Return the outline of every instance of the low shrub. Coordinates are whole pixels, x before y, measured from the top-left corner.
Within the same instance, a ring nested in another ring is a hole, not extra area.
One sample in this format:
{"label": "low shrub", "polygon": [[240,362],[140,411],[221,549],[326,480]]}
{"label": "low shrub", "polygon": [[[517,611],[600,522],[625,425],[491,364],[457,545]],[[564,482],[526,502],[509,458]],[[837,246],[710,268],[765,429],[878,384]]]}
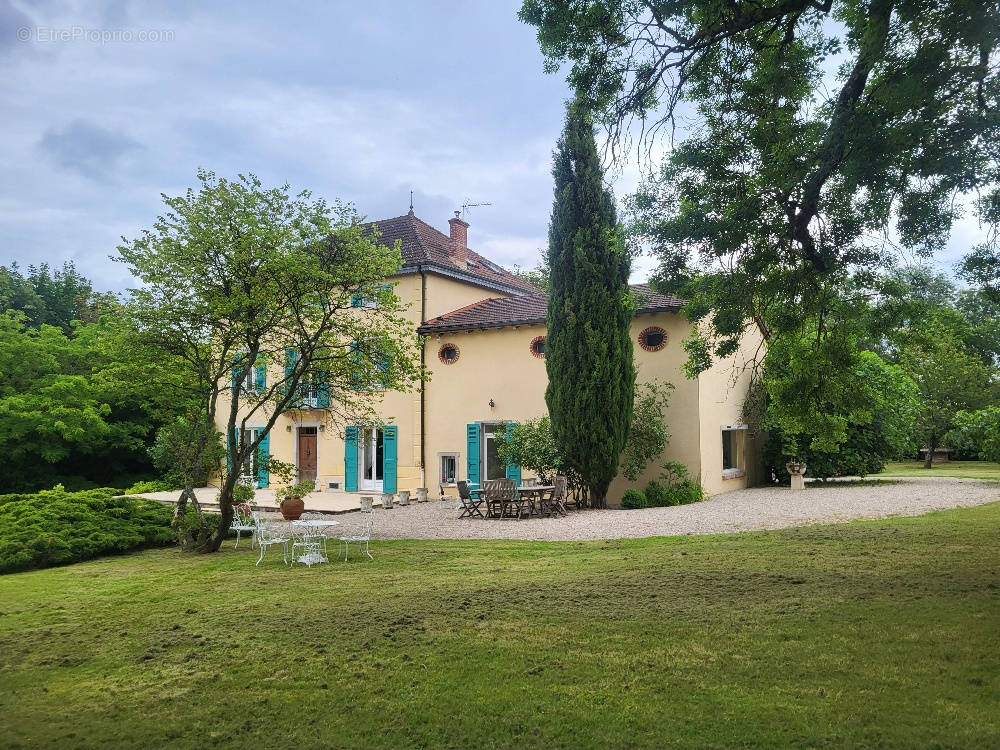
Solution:
{"label": "low shrub", "polygon": [[671,504],[668,488],[656,480],[652,480],[647,485],[645,489],[645,495],[650,507],[663,507]]}
{"label": "low shrub", "polygon": [[704,498],[704,492],[701,486],[697,483],[690,479],[686,479],[670,485],[666,488],[669,505],[679,505],[688,504],[700,501]]}
{"label": "low shrub", "polygon": [[103,555],[121,553],[153,546],[165,546],[175,543],[176,539],[170,528],[172,509],[152,500],[129,497],[116,497],[118,490],[107,488],[71,493],[59,484],[53,489],[32,494],[0,495],[0,574],[72,563]]}
{"label": "low shrub", "polygon": [[648,507],[648,501],[646,496],[642,491],[632,488],[628,488],[623,494],[621,502],[622,509],[636,509]]}

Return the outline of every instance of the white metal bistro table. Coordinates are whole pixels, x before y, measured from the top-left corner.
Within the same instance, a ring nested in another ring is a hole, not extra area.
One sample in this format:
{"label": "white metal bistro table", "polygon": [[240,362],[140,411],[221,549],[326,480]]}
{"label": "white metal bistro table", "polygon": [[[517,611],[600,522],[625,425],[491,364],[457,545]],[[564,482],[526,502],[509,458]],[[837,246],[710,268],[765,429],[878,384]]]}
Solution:
{"label": "white metal bistro table", "polygon": [[[329,562],[325,555],[326,549],[326,536],[320,530],[339,525],[339,521],[320,519],[310,519],[308,520],[297,520],[291,521],[291,525],[303,530],[302,542],[293,544],[293,562],[299,562],[309,566],[313,564]],[[296,544],[300,545],[304,553],[296,558],[294,552]]]}

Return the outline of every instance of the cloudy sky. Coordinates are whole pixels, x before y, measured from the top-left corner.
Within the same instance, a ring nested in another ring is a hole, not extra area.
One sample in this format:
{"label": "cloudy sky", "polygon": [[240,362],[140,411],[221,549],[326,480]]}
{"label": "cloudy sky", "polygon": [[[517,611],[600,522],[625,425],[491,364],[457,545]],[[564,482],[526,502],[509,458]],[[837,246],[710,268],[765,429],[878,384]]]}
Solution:
{"label": "cloudy sky", "polygon": [[[447,220],[466,199],[493,205],[469,210],[470,245],[499,263],[534,266],[544,245],[551,202],[550,160],[568,91],[561,75],[545,75],[533,31],[516,20],[517,1],[405,2],[398,0],[253,2],[50,0],[0,0],[0,134],[0,158],[5,170],[0,186],[0,264],[72,261],[102,289],[122,289],[132,283],[124,268],[108,260],[121,236],[134,237],[161,211],[160,193],[175,195],[194,184],[198,166],[225,176],[254,171],[266,184],[288,183],[326,197],[352,201],[361,213],[374,220],[405,214],[412,189],[417,216],[447,232]],[[973,221],[958,226],[946,268],[980,233]],[[627,171],[614,186],[619,197],[634,185],[634,171]],[[643,260],[638,275],[651,265]]]}

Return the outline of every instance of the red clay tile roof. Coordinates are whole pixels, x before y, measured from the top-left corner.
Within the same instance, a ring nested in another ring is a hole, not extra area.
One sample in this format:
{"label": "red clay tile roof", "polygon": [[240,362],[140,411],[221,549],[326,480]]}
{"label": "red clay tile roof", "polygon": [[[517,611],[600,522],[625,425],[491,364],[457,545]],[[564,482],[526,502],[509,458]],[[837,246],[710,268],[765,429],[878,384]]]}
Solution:
{"label": "red clay tile roof", "polygon": [[[481,329],[544,323],[547,315],[548,295],[535,294],[501,298],[489,298],[450,312],[430,320],[417,330],[421,334],[437,332]],[[636,313],[677,310],[683,306],[684,301],[676,297],[654,293],[647,284],[631,285],[632,291],[636,294],[639,307]]]}
{"label": "red clay tile roof", "polygon": [[404,268],[424,265],[448,274],[455,274],[488,287],[517,294],[536,294],[540,291],[534,286],[473,251],[468,250],[468,263],[459,261],[456,257],[456,250],[451,238],[410,213],[402,216],[368,223],[364,225],[366,229],[376,225],[381,233],[380,243],[391,246],[398,238],[401,243]]}

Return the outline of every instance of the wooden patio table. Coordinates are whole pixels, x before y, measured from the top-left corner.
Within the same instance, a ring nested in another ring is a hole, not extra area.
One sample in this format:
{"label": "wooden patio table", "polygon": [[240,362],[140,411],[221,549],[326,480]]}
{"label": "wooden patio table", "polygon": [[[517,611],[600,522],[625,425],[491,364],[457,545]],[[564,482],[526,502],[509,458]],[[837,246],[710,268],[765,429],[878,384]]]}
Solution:
{"label": "wooden patio table", "polygon": [[[550,498],[555,489],[554,485],[525,485],[517,487],[517,492],[529,502],[529,514],[534,513],[540,515],[543,511],[547,499],[545,496],[547,492]],[[556,505],[556,512],[563,513],[563,510]]]}

